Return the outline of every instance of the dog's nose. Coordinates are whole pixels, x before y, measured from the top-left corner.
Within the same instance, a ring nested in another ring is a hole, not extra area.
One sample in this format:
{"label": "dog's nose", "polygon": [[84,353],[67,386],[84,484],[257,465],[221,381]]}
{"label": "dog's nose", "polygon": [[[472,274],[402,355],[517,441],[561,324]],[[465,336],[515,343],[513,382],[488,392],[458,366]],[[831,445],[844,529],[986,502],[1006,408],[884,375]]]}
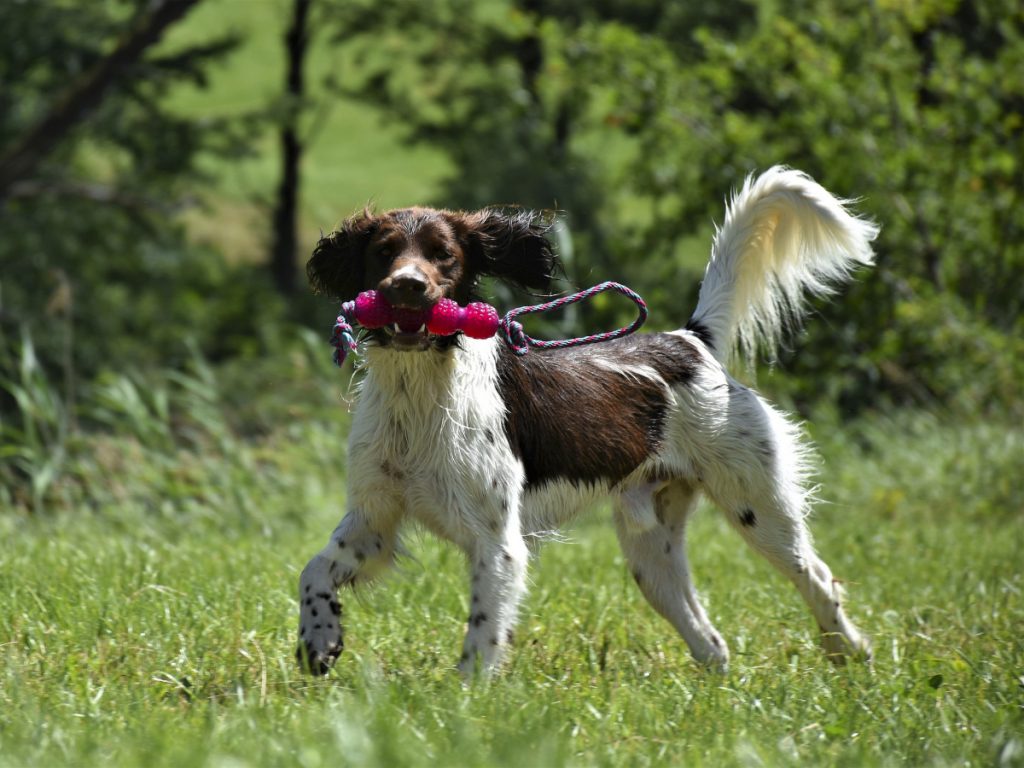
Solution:
{"label": "dog's nose", "polygon": [[427,278],[422,272],[412,267],[406,267],[393,274],[386,280],[382,290],[385,298],[392,304],[398,306],[421,306],[428,287]]}
{"label": "dog's nose", "polygon": [[392,289],[397,292],[403,292],[415,295],[425,293],[427,285],[424,277],[417,273],[405,273],[392,279]]}

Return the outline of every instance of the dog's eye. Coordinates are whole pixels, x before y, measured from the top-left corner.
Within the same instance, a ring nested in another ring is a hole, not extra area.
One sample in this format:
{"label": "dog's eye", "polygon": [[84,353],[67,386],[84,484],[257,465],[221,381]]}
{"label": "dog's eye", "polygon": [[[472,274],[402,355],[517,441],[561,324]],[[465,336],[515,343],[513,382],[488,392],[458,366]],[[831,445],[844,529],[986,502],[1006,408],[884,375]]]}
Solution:
{"label": "dog's eye", "polygon": [[393,251],[390,246],[385,245],[378,248],[377,251],[377,255],[382,258],[388,258],[392,256]]}

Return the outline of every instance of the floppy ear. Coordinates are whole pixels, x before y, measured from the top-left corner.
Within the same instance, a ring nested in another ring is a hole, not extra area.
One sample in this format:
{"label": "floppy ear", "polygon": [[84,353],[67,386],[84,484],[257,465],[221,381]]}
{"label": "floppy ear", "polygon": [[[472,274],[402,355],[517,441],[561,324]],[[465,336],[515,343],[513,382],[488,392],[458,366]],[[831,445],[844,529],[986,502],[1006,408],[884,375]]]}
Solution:
{"label": "floppy ear", "polygon": [[488,208],[463,216],[471,259],[471,266],[477,274],[493,276],[510,281],[526,288],[545,289],[549,287],[557,266],[557,259],[552,245],[547,236],[556,221],[553,213],[517,209],[507,210]]}
{"label": "floppy ear", "polygon": [[307,277],[314,292],[327,294],[339,299],[352,299],[364,288],[365,252],[371,238],[378,228],[378,221],[368,210],[345,221],[340,228],[321,238],[315,247],[312,256],[306,266]]}

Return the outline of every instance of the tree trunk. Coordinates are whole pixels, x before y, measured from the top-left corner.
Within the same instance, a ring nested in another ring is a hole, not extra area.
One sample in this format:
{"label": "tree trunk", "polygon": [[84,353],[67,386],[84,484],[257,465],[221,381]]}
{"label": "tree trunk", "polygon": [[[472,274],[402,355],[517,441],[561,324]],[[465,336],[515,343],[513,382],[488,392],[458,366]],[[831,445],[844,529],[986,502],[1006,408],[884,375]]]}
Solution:
{"label": "tree trunk", "polygon": [[287,94],[287,112],[280,136],[282,169],[273,221],[273,243],[270,268],[275,284],[281,293],[288,295],[295,292],[297,285],[297,215],[300,179],[300,164],[303,148],[298,135],[298,121],[305,92],[303,65],[308,45],[307,24],[312,0],[294,0],[292,23],[285,36],[287,59],[286,90]]}

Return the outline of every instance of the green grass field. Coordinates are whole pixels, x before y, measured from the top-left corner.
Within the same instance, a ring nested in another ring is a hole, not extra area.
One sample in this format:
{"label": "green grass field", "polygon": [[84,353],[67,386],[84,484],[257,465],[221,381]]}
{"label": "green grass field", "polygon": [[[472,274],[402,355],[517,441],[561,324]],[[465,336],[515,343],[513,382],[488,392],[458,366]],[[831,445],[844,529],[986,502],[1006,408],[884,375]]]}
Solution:
{"label": "green grass field", "polygon": [[[867,421],[841,431],[818,426],[825,500],[813,520],[819,548],[848,589],[851,614],[875,640],[875,663],[833,669],[817,649],[813,623],[790,586],[757,559],[709,507],[693,523],[690,547],[697,580],[734,655],[730,672],[719,676],[694,666],[683,643],[640,597],[617,549],[606,510],[597,509],[569,533],[569,542],[548,544],[533,563],[530,591],[509,665],[499,679],[464,687],[453,669],[468,607],[462,554],[426,536],[411,537],[412,559],[384,583],[346,600],[347,650],[327,679],[306,679],[294,668],[295,586],[301,566],[326,538],[343,508],[345,424],[337,375],[298,356],[288,374],[306,383],[305,408],[254,438],[240,439],[216,410],[237,388],[207,371],[194,380],[170,378],[171,417],[145,407],[122,408],[117,436],[84,438],[41,515],[9,510],[0,515],[4,546],[0,553],[0,765],[237,766],[785,764],[878,765],[1024,765],[1024,627],[1020,468],[1024,463],[1024,440],[1017,428],[987,424],[952,427],[925,417]],[[195,420],[174,427],[189,440],[167,441],[168,427],[183,404]]]}

